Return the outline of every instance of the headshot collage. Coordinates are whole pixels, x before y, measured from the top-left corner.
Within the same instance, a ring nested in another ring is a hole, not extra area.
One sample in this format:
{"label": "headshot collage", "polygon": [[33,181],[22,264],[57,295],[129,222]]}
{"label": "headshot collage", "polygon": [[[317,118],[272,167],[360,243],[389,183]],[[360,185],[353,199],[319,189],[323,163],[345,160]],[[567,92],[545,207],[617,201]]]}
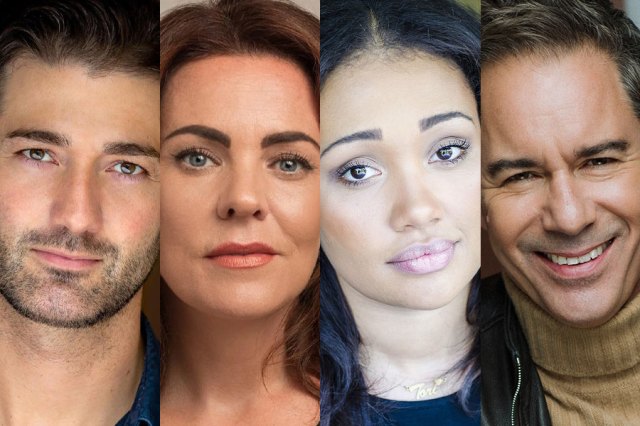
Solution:
{"label": "headshot collage", "polygon": [[640,426],[640,0],[0,0],[0,426]]}

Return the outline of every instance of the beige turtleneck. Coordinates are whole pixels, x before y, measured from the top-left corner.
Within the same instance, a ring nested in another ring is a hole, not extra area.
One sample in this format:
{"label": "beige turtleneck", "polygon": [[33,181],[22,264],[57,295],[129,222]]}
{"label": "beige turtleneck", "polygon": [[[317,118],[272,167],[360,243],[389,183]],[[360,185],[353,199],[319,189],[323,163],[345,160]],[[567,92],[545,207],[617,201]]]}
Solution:
{"label": "beige turtleneck", "polygon": [[601,426],[640,425],[640,296],[633,299],[610,320],[601,326],[589,329],[572,328],[557,321],[544,311],[505,277],[505,286],[515,308],[530,347],[532,358],[538,369],[553,425],[570,426],[596,425]]}

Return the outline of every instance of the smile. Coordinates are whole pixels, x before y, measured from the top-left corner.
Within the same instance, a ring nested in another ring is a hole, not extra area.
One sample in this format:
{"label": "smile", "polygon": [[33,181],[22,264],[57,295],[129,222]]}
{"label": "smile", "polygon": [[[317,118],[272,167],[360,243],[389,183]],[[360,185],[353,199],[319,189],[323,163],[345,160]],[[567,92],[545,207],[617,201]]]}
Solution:
{"label": "smile", "polygon": [[571,257],[560,255],[561,254],[544,253],[545,256],[554,263],[558,265],[567,265],[572,266],[586,263],[596,259],[610,246],[613,240],[609,240],[591,250],[587,253],[583,255],[575,257]]}

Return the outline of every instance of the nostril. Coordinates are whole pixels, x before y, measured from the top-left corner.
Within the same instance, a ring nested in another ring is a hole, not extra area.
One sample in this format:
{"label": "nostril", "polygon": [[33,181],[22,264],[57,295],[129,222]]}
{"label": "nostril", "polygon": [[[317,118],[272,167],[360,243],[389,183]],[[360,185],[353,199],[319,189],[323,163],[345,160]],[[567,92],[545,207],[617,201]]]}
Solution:
{"label": "nostril", "polygon": [[227,212],[227,217],[231,217],[235,215],[235,210],[233,208],[229,208]]}

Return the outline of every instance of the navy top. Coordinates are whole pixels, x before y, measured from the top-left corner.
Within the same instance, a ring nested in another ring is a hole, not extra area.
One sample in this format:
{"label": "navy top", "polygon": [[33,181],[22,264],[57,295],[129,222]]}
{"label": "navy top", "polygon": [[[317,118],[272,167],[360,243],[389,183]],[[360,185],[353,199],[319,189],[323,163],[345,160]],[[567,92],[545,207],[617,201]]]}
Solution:
{"label": "navy top", "polygon": [[137,391],[132,408],[115,426],[160,426],[159,404],[160,360],[160,353],[159,344],[147,320],[143,315],[141,323],[142,338],[145,340],[145,347],[144,366],[140,384]]}
{"label": "navy top", "polygon": [[480,387],[477,383],[473,386],[469,404],[474,410],[471,416],[467,415],[458,403],[456,394],[450,395],[435,399],[418,401],[395,401],[372,397],[375,402],[382,408],[383,412],[377,425],[414,426],[434,425],[443,426],[480,426]]}

